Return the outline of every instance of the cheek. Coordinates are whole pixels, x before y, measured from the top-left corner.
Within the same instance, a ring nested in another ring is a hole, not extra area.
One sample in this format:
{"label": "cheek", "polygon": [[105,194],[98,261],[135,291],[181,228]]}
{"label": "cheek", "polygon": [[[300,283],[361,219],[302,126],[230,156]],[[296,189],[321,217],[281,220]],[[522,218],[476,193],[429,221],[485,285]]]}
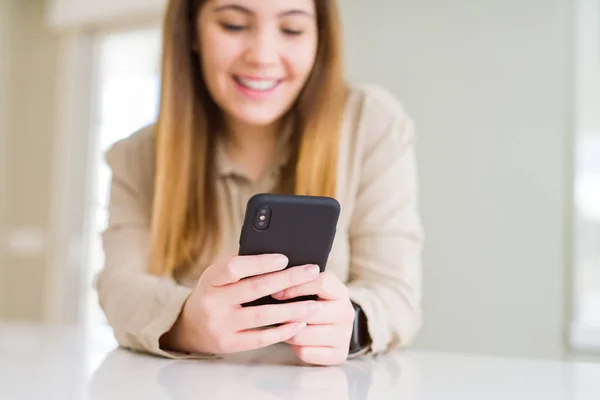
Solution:
{"label": "cheek", "polygon": [[207,84],[214,87],[222,76],[223,74],[227,74],[236,59],[239,52],[239,45],[238,41],[225,34],[217,29],[208,29],[202,34],[201,47],[202,63],[205,79]]}
{"label": "cheek", "polygon": [[289,67],[295,77],[301,80],[305,80],[313,69],[316,56],[316,45],[309,45],[292,47],[286,50],[286,59]]}

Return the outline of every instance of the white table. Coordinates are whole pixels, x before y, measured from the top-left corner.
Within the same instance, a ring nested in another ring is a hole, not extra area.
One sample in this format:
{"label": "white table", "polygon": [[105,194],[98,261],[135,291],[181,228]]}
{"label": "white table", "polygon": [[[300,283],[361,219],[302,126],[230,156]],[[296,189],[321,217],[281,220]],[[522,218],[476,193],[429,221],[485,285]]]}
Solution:
{"label": "white table", "polygon": [[118,348],[109,331],[101,331],[92,337],[79,328],[0,323],[0,400],[68,399],[115,400],[192,399],[196,400],[249,399],[271,400],[280,399],[341,400],[356,399],[399,400],[486,399],[600,400],[600,364],[572,363],[408,351],[367,360],[353,360],[340,367],[321,368],[300,365],[284,345],[262,351],[239,355],[223,361],[175,361],[137,354]]}

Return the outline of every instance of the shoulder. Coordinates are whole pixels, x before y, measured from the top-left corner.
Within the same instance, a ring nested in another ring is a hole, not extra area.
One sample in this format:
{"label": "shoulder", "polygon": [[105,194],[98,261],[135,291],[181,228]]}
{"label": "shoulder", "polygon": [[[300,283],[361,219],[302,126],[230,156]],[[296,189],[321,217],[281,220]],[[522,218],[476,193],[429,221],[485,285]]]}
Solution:
{"label": "shoulder", "polygon": [[147,163],[149,158],[153,160],[154,146],[154,124],[143,128],[133,133],[127,137],[116,142],[105,152],[105,159],[111,168],[129,167],[133,164]]}
{"label": "shoulder", "polygon": [[154,138],[154,125],[149,125],[135,132],[129,136],[114,143],[105,153],[104,158],[112,173],[113,179],[121,181],[132,187],[145,192],[152,190],[152,186],[154,179],[154,151],[155,147]]}
{"label": "shoulder", "polygon": [[406,143],[414,141],[415,132],[412,120],[401,101],[388,89],[374,84],[364,83],[354,83],[348,85],[348,92],[344,114],[344,134],[350,142],[359,143],[361,147],[370,147],[382,141],[392,141],[396,143]]}
{"label": "shoulder", "polygon": [[363,117],[374,119],[375,118],[384,119],[385,123],[395,120],[408,118],[404,106],[396,96],[387,88],[375,84],[359,82],[348,84],[348,96],[346,106],[353,109],[347,111],[360,112]]}

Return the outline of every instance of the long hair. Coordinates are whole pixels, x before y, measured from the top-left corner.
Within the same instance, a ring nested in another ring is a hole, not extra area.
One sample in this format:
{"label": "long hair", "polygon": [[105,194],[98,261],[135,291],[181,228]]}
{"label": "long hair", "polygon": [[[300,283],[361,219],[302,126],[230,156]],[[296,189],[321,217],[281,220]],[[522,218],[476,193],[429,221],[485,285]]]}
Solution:
{"label": "long hair", "polygon": [[[198,12],[206,0],[169,0],[163,30],[162,82],[159,115],[155,130],[155,183],[154,188],[149,271],[156,275],[171,276],[197,262],[199,257],[209,260],[218,253],[221,229],[217,212],[215,165],[214,158],[220,111],[210,95],[203,78],[197,52],[192,48],[197,32],[196,24]],[[318,34],[318,47],[314,67],[290,112],[293,116],[292,155],[283,170],[279,191],[289,193],[335,197],[340,127],[346,92],[343,76],[340,38],[341,26],[335,0],[315,0]]]}

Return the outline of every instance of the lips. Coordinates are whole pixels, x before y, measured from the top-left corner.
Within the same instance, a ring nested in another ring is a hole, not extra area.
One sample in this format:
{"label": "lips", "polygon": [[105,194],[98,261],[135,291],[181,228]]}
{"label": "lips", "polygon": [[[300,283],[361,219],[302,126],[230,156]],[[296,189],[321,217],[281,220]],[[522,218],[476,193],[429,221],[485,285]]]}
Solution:
{"label": "lips", "polygon": [[236,76],[234,78],[236,82],[244,88],[259,92],[267,92],[272,90],[278,86],[281,80],[277,79],[268,79],[244,78]]}

